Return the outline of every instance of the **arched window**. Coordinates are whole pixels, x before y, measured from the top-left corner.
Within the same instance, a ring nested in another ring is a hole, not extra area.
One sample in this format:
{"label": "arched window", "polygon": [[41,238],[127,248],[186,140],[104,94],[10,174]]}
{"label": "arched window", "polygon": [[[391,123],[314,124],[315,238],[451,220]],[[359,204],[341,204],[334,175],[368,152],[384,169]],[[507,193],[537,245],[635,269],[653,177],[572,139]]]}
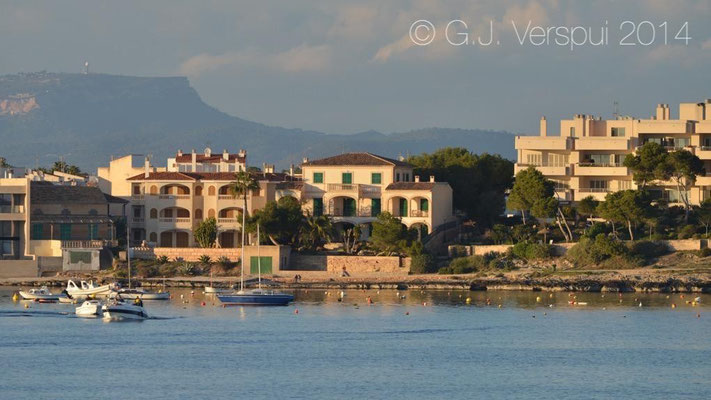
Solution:
{"label": "arched window", "polygon": [[157,209],[153,208],[150,211],[150,218],[152,219],[156,219],[158,214],[158,213]]}
{"label": "arched window", "polygon": [[208,195],[210,196],[214,196],[215,194],[215,188],[214,186],[210,186],[208,189]]}
{"label": "arched window", "polygon": [[202,209],[196,209],[194,214],[196,219],[201,219],[203,218],[203,214]]}
{"label": "arched window", "polygon": [[156,195],[158,193],[158,189],[156,185],[152,185],[150,188],[150,194],[152,195]]}
{"label": "arched window", "polygon": [[203,190],[202,186],[197,186],[195,189],[195,196],[202,196],[202,192]]}
{"label": "arched window", "polygon": [[209,209],[208,212],[208,218],[214,218],[215,216],[215,210],[213,209]]}

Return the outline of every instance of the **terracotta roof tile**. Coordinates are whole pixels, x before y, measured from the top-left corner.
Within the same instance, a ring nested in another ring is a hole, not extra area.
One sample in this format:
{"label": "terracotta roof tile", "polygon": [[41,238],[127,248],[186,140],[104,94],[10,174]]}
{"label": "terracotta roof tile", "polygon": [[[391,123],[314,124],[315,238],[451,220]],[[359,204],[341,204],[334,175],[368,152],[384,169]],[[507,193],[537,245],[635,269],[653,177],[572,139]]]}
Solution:
{"label": "terracotta roof tile", "polygon": [[61,204],[65,203],[78,204],[109,204],[104,194],[98,187],[82,186],[74,186],[38,184],[32,182],[31,187],[30,200],[32,204]]}
{"label": "terracotta roof tile", "polygon": [[[132,181],[159,180],[178,180],[189,181],[204,180],[227,181],[231,181],[235,179],[236,172],[152,172],[147,179],[143,173],[127,179]],[[270,173],[250,172],[251,177],[258,181],[274,181],[278,182],[295,180],[286,173]]]}
{"label": "terracotta roof tile", "polygon": [[[196,162],[201,163],[220,163],[223,159],[223,154],[222,153],[218,154],[211,154],[209,157],[204,154],[196,154]],[[188,163],[192,162],[192,153],[185,153],[181,155],[176,155],[176,162],[181,163]],[[244,163],[246,158],[247,157],[241,157],[237,154],[229,154],[228,159],[224,162],[231,163],[236,163],[234,162]]]}
{"label": "terracotta roof tile", "polygon": [[410,166],[409,164],[402,161],[392,159],[365,152],[358,152],[356,153],[346,153],[334,156],[306,162],[302,165],[307,166],[327,166],[350,165],[370,165],[374,166],[381,165],[406,166]]}

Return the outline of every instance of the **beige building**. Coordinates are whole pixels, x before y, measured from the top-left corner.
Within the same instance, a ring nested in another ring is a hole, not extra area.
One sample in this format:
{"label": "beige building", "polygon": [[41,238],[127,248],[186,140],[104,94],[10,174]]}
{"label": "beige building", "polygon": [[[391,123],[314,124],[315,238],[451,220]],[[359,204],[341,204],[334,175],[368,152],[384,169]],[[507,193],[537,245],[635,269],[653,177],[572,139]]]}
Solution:
{"label": "beige building", "polygon": [[304,160],[302,167],[303,182],[299,188],[298,196],[304,205],[305,210],[315,215],[329,215],[335,223],[370,225],[382,211],[387,211],[401,219],[403,224],[410,228],[418,228],[423,236],[445,223],[453,220],[452,201],[452,189],[447,182],[436,182],[434,176],[425,181],[414,175],[412,166],[404,162],[383,157],[368,153],[348,153],[317,160]]}
{"label": "beige building", "polygon": [[[704,162],[706,170],[711,172],[711,99],[701,103],[682,103],[679,108],[678,119],[672,119],[670,107],[666,104],[657,105],[655,112],[649,119],[638,119],[630,117],[619,117],[610,121],[586,115],[576,115],[573,119],[560,121],[560,133],[549,134],[545,117],[540,120],[539,136],[517,136],[515,142],[518,160],[515,166],[515,172],[534,166],[555,183],[557,197],[563,201],[574,202],[590,196],[602,201],[608,192],[636,188],[629,170],[622,165],[625,157],[647,142],[656,142],[671,150],[684,148],[695,154]],[[695,204],[711,197],[711,175],[697,178],[696,184],[689,193],[690,200]],[[679,194],[674,185],[663,183],[653,189],[662,197],[673,203],[679,201]]]}

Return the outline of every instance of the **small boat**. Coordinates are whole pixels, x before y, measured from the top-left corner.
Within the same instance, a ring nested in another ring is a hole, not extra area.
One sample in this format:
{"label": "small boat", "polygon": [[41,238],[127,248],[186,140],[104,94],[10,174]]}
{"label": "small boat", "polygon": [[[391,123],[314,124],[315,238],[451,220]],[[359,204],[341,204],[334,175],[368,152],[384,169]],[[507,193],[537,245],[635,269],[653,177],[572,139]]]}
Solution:
{"label": "small boat", "polygon": [[60,295],[58,298],[59,303],[68,304],[77,304],[78,302],[79,301],[75,298]]}
{"label": "small boat", "polygon": [[222,288],[211,286],[205,286],[204,289],[204,293],[207,294],[223,294],[232,292],[234,290],[227,288]]}
{"label": "small boat", "polygon": [[294,300],[294,295],[276,292],[270,290],[256,289],[244,291],[244,290],[229,294],[218,294],[217,297],[223,303],[227,305],[247,305],[270,306],[285,306]]}
{"label": "small boat", "polygon": [[134,304],[122,301],[119,297],[102,306],[103,316],[104,319],[115,320],[140,320],[147,319],[148,315],[144,307],[139,304]]}
{"label": "small boat", "polygon": [[77,307],[75,312],[77,316],[82,317],[92,317],[101,316],[103,312],[102,307],[103,306],[101,302],[97,300],[87,300],[79,307]]}
{"label": "small boat", "polygon": [[69,295],[73,297],[82,296],[107,296],[112,289],[112,285],[108,284],[107,285],[99,286],[95,285],[93,281],[80,281],[80,284],[78,286],[73,280],[69,280],[67,284],[66,291]]}
{"label": "small boat", "polygon": [[121,289],[117,292],[122,298],[134,300],[132,299],[138,298],[141,300],[170,300],[170,292],[149,292],[142,289],[136,288],[131,289],[125,288],[127,289]]}
{"label": "small boat", "polygon": [[24,290],[19,291],[20,296],[25,300],[33,300],[56,301],[59,299],[59,295],[53,294],[50,291],[46,286],[42,286],[40,289],[34,288],[27,291],[22,291]]}
{"label": "small boat", "polygon": [[[261,267],[260,244],[258,239],[257,244],[258,281],[258,289],[244,290],[244,268],[241,268],[241,274],[240,289],[238,292],[226,294],[218,294],[217,297],[224,305],[244,305],[267,306],[286,306],[295,299],[293,295],[277,292],[270,290],[265,290],[261,289]],[[257,238],[260,238],[260,225],[257,223]],[[244,265],[244,257],[241,257],[241,265]],[[242,243],[244,243],[244,230],[243,237]],[[244,254],[244,246],[241,253]],[[244,212],[243,214],[243,225],[244,223]]]}

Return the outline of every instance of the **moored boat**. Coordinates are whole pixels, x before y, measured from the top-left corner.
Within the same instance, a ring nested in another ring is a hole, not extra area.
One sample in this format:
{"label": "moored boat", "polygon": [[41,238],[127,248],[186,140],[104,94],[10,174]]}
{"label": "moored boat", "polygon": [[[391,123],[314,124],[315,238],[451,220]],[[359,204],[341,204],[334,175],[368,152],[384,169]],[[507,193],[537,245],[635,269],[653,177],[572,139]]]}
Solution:
{"label": "moored boat", "polygon": [[73,280],[69,280],[65,289],[69,296],[73,297],[82,296],[105,296],[109,294],[112,289],[112,285],[108,284],[106,285],[98,286],[92,281],[80,281],[80,284],[78,286]]}
{"label": "moored boat", "polygon": [[52,293],[45,285],[40,288],[34,288],[27,291],[20,290],[19,293],[21,297],[25,300],[34,300],[53,301],[57,301],[60,296]]}
{"label": "moored boat", "polygon": [[121,289],[116,293],[120,296],[125,299],[132,299],[138,298],[142,300],[170,300],[170,292],[149,292],[142,289],[135,288],[131,289],[125,289]]}
{"label": "moored boat", "polygon": [[148,315],[144,307],[139,304],[134,304],[122,301],[119,299],[115,299],[102,306],[103,317],[104,319],[115,320],[140,320],[147,319]]}
{"label": "moored boat", "polygon": [[271,290],[254,289],[227,294],[218,294],[217,297],[223,303],[227,305],[247,305],[270,306],[285,306],[294,300],[294,296],[289,294],[271,291]]}

